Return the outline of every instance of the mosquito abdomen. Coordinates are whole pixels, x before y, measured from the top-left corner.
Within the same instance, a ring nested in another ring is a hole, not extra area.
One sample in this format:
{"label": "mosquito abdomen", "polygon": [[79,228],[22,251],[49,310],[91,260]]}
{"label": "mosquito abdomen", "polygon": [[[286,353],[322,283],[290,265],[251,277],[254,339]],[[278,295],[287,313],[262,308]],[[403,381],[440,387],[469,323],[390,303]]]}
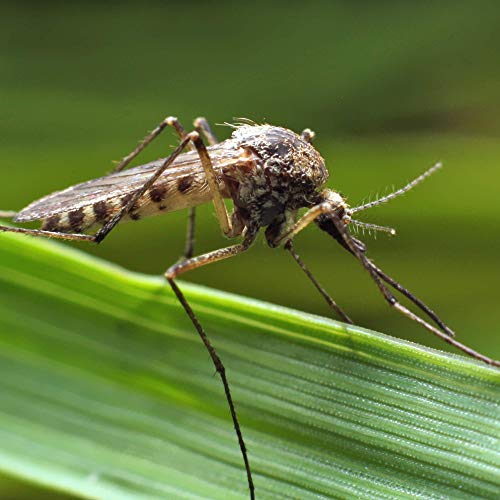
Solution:
{"label": "mosquito abdomen", "polygon": [[[123,221],[130,220],[136,221],[146,217],[202,204],[208,202],[211,198],[209,190],[203,178],[198,178],[194,175],[180,177],[175,183],[155,185],[150,189],[137,201],[129,212],[123,216]],[[81,233],[103,225],[128,204],[133,195],[133,191],[122,196],[105,199],[67,211],[56,212],[44,217],[37,217],[35,213],[21,213],[22,219],[41,220],[42,224],[41,228],[48,231]]]}
{"label": "mosquito abdomen", "polygon": [[71,211],[61,213],[57,213],[43,219],[41,228],[48,231],[81,233],[91,228],[96,225],[103,225],[113,215],[119,211],[116,202],[106,201],[100,201],[91,205],[83,206]]}

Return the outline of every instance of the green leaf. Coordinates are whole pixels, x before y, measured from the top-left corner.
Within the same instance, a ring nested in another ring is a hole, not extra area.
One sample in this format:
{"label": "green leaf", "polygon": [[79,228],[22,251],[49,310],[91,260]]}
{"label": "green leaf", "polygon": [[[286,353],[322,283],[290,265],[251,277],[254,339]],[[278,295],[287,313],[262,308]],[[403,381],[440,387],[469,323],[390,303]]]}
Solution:
{"label": "green leaf", "polygon": [[[3,233],[0,238],[0,469],[7,474],[87,498],[245,498],[248,494],[244,470],[220,381],[199,338],[166,284],[161,279],[132,274],[62,245]],[[249,451],[258,498],[393,497],[497,497],[500,486],[498,441],[499,431],[499,372],[463,357],[444,354],[361,328],[192,285],[180,283],[224,361]]]}

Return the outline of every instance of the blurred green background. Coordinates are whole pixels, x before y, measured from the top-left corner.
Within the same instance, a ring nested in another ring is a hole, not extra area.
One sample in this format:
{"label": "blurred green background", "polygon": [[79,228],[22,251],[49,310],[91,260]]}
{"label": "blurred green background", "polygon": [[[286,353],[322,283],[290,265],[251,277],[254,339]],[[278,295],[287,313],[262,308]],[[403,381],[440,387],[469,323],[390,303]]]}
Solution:
{"label": "blurred green background", "polygon": [[[397,238],[364,236],[375,262],[426,301],[456,330],[462,341],[491,356],[500,357],[499,322],[500,174],[500,5],[496,2],[412,2],[408,1],[350,2],[244,2],[16,2],[0,4],[0,208],[16,210],[42,195],[103,174],[166,115],[177,115],[187,127],[200,114],[215,124],[241,117],[282,125],[298,131],[308,126],[317,132],[316,146],[325,158],[331,174],[329,185],[346,194],[354,204],[409,180],[440,159],[446,167],[414,191],[388,205],[362,214],[366,221],[397,227]],[[326,288],[360,325],[443,349],[448,347],[388,308],[368,277],[355,261],[314,226],[297,238],[296,247]],[[188,274],[187,280],[328,316],[329,310],[290,258],[281,250],[272,251],[260,239],[247,255]],[[181,255],[184,243],[186,213],[175,213],[121,226],[99,247],[79,245],[81,249],[140,272],[159,274]],[[198,210],[197,252],[225,245],[210,205]],[[177,140],[168,132],[139,159],[145,161],[166,155]],[[230,135],[228,127],[214,127],[221,140]]]}

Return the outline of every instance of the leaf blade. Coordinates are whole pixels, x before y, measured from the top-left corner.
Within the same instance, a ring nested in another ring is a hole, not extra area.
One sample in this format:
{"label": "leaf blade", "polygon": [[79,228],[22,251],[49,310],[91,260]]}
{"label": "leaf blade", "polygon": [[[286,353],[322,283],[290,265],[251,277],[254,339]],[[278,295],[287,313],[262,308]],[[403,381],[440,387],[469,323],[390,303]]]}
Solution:
{"label": "leaf blade", "polygon": [[[4,431],[0,468],[10,473],[88,498],[175,496],[182,498],[244,498],[248,494],[241,460],[218,379],[191,325],[161,280],[135,275],[68,248],[37,240],[2,234],[0,241],[1,395],[0,428]],[[500,484],[498,445],[498,371],[459,356],[450,356],[366,330],[184,283],[182,286],[224,360],[249,450],[260,498],[338,496],[465,496],[472,494],[493,498]]]}

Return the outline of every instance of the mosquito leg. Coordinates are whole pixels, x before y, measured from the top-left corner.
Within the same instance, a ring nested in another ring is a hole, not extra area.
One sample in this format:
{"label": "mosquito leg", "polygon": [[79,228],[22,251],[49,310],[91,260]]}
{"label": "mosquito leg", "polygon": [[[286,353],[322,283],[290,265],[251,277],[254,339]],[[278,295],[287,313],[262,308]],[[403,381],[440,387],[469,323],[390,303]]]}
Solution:
{"label": "mosquito leg", "polygon": [[293,244],[290,239],[285,245],[285,249],[289,251],[291,255],[313,284],[326,301],[329,306],[339,315],[344,322],[351,324],[353,324],[353,321],[333,299],[317,280],[310,271],[300,257],[295,251]]}
{"label": "mosquito leg", "polygon": [[224,248],[175,264],[168,269],[165,275],[172,289],[197,331],[206,348],[221,379],[224,389],[225,395],[230,411],[245,466],[250,494],[252,500],[255,498],[254,487],[250,465],[244,440],[232,397],[224,365],[193,310],[182,292],[174,281],[176,277],[183,273],[223,259],[235,256],[247,250],[255,239],[255,232],[246,235],[242,243],[230,247]]}
{"label": "mosquito leg", "polygon": [[121,171],[129,165],[132,160],[140,154],[155,138],[159,136],[164,129],[168,126],[172,126],[178,134],[181,140],[185,137],[186,131],[175,117],[167,117],[145,137],[133,151],[124,157],[112,171],[113,173]]}
{"label": "mosquito leg", "polygon": [[[455,336],[454,332],[425,304],[408,290],[387,275],[373,263],[367,259],[374,273],[380,278],[392,286],[397,290],[404,295],[431,318],[448,336],[453,337]],[[335,207],[328,202],[323,202],[313,207],[305,213],[303,217],[287,232],[277,240],[277,244],[285,241],[289,241],[301,231],[307,227],[311,222],[319,220],[318,217],[326,213],[332,213]],[[347,246],[341,237],[338,241],[348,250],[355,255],[353,251]],[[347,233],[352,243],[355,244],[355,240]],[[364,253],[361,249],[362,244],[358,248],[359,252],[364,255]],[[334,217],[339,220],[338,216]]]}
{"label": "mosquito leg", "polygon": [[316,205],[311,208],[301,217],[299,221],[295,223],[291,229],[285,233],[275,240],[276,247],[277,246],[284,242],[292,240],[293,238],[321,215],[332,211],[334,207],[330,203],[326,202],[323,202],[317,205]]}
{"label": "mosquito leg", "polygon": [[[214,205],[221,229],[225,235],[230,235],[232,231],[231,223],[220,191],[216,175],[206,147],[197,131],[195,136],[192,132],[190,139],[198,153],[202,164],[213,199]],[[115,170],[119,171],[126,167],[155,137],[157,137],[166,126],[173,126],[183,141],[187,136],[185,130],[175,117],[168,117],[145,138],[134,151],[133,151],[122,160]],[[198,118],[195,122],[195,126],[200,128],[210,142],[215,137],[211,131],[207,121],[203,118]],[[132,202],[129,208],[133,206]]]}
{"label": "mosquito leg", "polygon": [[7,226],[0,225],[0,232],[7,232],[20,233],[35,236],[40,236],[48,238],[58,239],[65,240],[82,241],[86,241],[95,242],[95,236],[91,235],[78,234],[68,233],[63,233],[43,230],[22,228]]}
{"label": "mosquito leg", "polygon": [[219,186],[216,174],[206,147],[198,133],[198,137],[192,140],[199,155],[213,199],[213,202],[218,220],[223,233],[227,236],[232,235],[232,226]]}
{"label": "mosquito leg", "polygon": [[165,159],[155,172],[141,188],[136,191],[124,207],[123,206],[116,215],[107,221],[95,235],[95,241],[99,243],[107,236],[111,230],[115,227],[125,214],[131,211],[138,199],[145,194],[154,183],[182,152],[190,141],[195,141],[199,139],[199,134],[196,132],[191,132],[184,137],[178,146],[170,156]]}
{"label": "mosquito leg", "polygon": [[256,234],[254,230],[245,235],[244,239],[241,243],[227,247],[222,248],[214,251],[179,262],[173,265],[166,271],[165,275],[167,279],[174,279],[184,273],[212,263],[232,257],[246,251],[254,241]]}
{"label": "mosquito leg", "polygon": [[[195,231],[196,211],[196,207],[190,207],[188,215],[188,223],[186,233],[186,242],[183,257],[184,260],[190,259],[194,254]],[[194,122],[194,126],[197,132],[203,134],[210,146],[218,143],[218,141],[213,133],[207,120],[203,117],[198,117]]]}
{"label": "mosquito leg", "polygon": [[214,145],[219,142],[215,135],[212,131],[210,126],[206,118],[202,117],[195,118],[194,124],[195,128],[199,133],[203,133],[209,145]]}
{"label": "mosquito leg", "polygon": [[347,230],[344,223],[337,215],[333,214],[331,218],[336,228],[340,234],[346,246],[353,255],[356,256],[363,266],[369,273],[387,302],[392,307],[405,316],[416,322],[441,339],[465,353],[488,364],[496,366],[500,366],[500,362],[492,359],[480,353],[457,341],[446,333],[441,331],[418,316],[397,301],[397,300],[387,287],[383,283],[381,278],[375,269],[375,267],[356,243]]}
{"label": "mosquito leg", "polygon": [[421,309],[446,333],[451,337],[455,337],[455,333],[439,318],[435,312],[403,286],[385,273],[377,266],[372,262],[370,260],[370,264],[380,278],[405,296]]}
{"label": "mosquito leg", "polygon": [[[145,146],[151,142],[167,126],[172,126],[178,134],[181,140],[185,138],[187,134],[186,130],[180,123],[178,119],[174,117],[167,117],[138,147],[138,148],[124,159],[127,162],[123,165],[124,161],[119,165],[120,169],[124,168],[139,152],[143,150]],[[196,211],[195,207],[190,207],[188,217],[188,224],[186,234],[186,241],[183,259],[185,260],[191,258],[194,253],[195,223],[196,219]],[[194,122],[194,126],[197,132],[204,135],[210,145],[218,144],[218,140],[213,133],[207,120],[203,117],[198,117]],[[197,149],[204,146],[194,146],[191,142],[188,146],[190,150]],[[203,164],[203,155],[199,153]],[[212,187],[209,183],[212,190]]]}
{"label": "mosquito leg", "polygon": [[186,239],[184,251],[183,255],[181,260],[187,260],[193,257],[194,253],[195,233],[196,211],[195,207],[190,207],[188,214],[188,220],[186,232]]}

